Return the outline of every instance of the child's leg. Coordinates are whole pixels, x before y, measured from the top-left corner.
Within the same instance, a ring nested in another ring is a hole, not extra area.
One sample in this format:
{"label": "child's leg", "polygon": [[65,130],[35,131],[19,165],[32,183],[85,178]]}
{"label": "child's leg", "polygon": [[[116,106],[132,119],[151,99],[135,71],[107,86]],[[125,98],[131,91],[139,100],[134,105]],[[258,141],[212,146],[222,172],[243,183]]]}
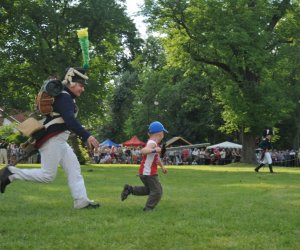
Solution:
{"label": "child's leg", "polygon": [[144,183],[144,186],[132,186],[128,184],[125,184],[122,192],[121,193],[121,200],[123,201],[127,199],[128,195],[133,194],[131,195],[142,196],[149,195],[150,191],[149,186],[148,188],[147,182],[145,176],[140,176],[141,181]]}
{"label": "child's leg", "polygon": [[143,182],[144,186],[133,186],[132,189],[132,194],[138,196],[142,196],[149,195],[150,191],[150,189],[147,178],[150,176],[140,176],[141,181]]}
{"label": "child's leg", "polygon": [[163,192],[163,190],[161,184],[160,184],[158,176],[146,176],[147,178],[146,177],[147,186],[149,187],[150,191],[148,199],[145,206],[144,210],[151,209],[152,209],[158,204],[161,199]]}

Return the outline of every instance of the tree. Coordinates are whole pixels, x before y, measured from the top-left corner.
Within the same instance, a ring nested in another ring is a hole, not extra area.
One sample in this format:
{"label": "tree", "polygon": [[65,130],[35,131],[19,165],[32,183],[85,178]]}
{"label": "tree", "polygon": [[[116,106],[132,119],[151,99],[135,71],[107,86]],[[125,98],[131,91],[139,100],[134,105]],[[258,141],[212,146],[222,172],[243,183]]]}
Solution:
{"label": "tree", "polygon": [[137,31],[131,19],[126,16],[124,1],[86,0],[77,1],[67,0],[60,1],[52,0],[43,1],[21,0],[12,1],[2,0],[0,7],[1,36],[0,40],[0,75],[4,92],[0,93],[0,103],[7,108],[17,108],[23,110],[33,109],[32,105],[35,96],[43,82],[48,76],[54,74],[63,77],[65,73],[65,69],[70,66],[82,66],[81,52],[76,33],[79,28],[88,27],[89,31],[91,65],[89,75],[91,79],[86,95],[90,97],[79,101],[81,108],[86,111],[79,114],[89,127],[91,123],[99,120],[99,116],[104,117],[103,101],[110,90],[104,86],[117,72],[127,67],[128,63],[135,55],[141,41],[136,37]]}
{"label": "tree", "polygon": [[[220,132],[216,131],[216,128],[221,121],[219,118],[220,111],[218,105],[212,102],[212,95],[209,80],[202,70],[196,67],[193,62],[187,62],[188,58],[184,58],[185,65],[177,64],[166,64],[166,54],[160,38],[149,37],[146,42],[142,52],[133,62],[134,67],[139,74],[140,83],[137,87],[134,93],[135,97],[132,111],[126,123],[126,133],[130,136],[136,134],[145,140],[147,128],[151,121],[160,120],[168,128],[169,132],[166,138],[180,135],[195,143],[213,141],[221,137]],[[177,56],[183,61],[183,54]]]}
{"label": "tree", "polygon": [[[144,11],[153,29],[166,35],[165,45],[169,61],[167,63],[184,65],[187,61],[180,61],[180,54],[188,55],[212,80],[212,84],[214,100],[222,106],[222,117],[225,123],[221,128],[225,133],[239,132],[241,141],[244,147],[243,154],[244,160],[248,162],[252,161],[255,144],[255,137],[260,134],[265,126],[273,127],[279,124],[281,120],[288,118],[297,106],[292,98],[295,92],[299,94],[299,89],[293,83],[299,76],[299,37],[300,25],[299,5],[288,0],[278,1],[265,1],[261,0],[253,1],[246,0],[206,1],[202,0],[180,1],[161,0],[157,1],[146,0]],[[287,72],[293,72],[292,76]]]}
{"label": "tree", "polygon": [[139,80],[136,72],[132,71],[125,71],[120,74],[120,76],[116,77],[113,82],[113,88],[112,93],[109,97],[107,101],[108,105],[108,117],[107,121],[101,128],[98,132],[101,138],[109,138],[113,140],[118,142],[122,142],[129,139],[125,131],[125,123],[129,116],[130,116],[133,105],[134,91],[139,83]]}
{"label": "tree", "polygon": [[[50,75],[57,75],[63,78],[67,67],[77,67],[82,65],[81,51],[76,33],[76,29],[88,27],[90,44],[90,57],[89,84],[84,95],[89,98],[80,98],[78,102],[81,110],[79,117],[88,130],[95,131],[96,127],[102,125],[106,119],[105,112],[105,100],[111,89],[107,87],[107,83],[111,80],[116,73],[126,69],[138,50],[141,40],[136,37],[137,31],[131,19],[126,15],[124,1],[86,0],[75,1],[71,0],[58,1],[54,0],[41,1],[37,0],[2,0],[0,7],[1,36],[0,41],[0,75],[3,92],[0,92],[0,103],[7,110],[14,108],[21,110],[34,110],[33,106],[35,98],[43,82]],[[73,146],[77,154],[81,157],[77,139],[72,139]]]}

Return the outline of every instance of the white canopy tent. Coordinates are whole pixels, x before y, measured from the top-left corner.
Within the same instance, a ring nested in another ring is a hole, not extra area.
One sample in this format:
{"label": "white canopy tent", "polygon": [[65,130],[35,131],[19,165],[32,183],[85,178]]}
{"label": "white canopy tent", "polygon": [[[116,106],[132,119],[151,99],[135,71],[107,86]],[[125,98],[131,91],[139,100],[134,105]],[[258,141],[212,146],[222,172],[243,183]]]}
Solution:
{"label": "white canopy tent", "polygon": [[238,149],[242,149],[242,145],[226,141],[221,143],[213,145],[207,147],[207,149],[218,148],[227,148]]}

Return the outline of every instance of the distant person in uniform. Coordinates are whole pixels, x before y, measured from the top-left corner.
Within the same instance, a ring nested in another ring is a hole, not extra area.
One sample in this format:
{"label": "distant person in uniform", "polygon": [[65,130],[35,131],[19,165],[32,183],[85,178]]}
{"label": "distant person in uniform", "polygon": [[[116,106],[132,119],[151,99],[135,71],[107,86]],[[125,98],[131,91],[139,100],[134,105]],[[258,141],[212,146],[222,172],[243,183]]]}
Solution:
{"label": "distant person in uniform", "polygon": [[267,163],[270,171],[270,173],[274,173],[272,167],[272,156],[271,158],[272,145],[271,140],[273,133],[272,129],[265,129],[263,135],[263,140],[259,143],[259,147],[262,149],[262,153],[259,166],[258,165],[255,169],[255,172],[259,172],[259,169]]}

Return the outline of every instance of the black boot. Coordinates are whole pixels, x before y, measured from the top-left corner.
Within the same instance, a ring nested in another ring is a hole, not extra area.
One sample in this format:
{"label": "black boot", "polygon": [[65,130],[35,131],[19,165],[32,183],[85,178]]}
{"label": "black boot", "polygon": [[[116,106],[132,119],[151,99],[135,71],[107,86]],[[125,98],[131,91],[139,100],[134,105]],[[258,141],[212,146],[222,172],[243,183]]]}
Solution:
{"label": "black boot", "polygon": [[10,184],[12,182],[9,180],[9,176],[12,175],[12,174],[8,168],[8,166],[6,166],[6,167],[0,170],[0,184],[1,182],[0,188],[0,192],[2,193],[6,192],[5,191],[6,186]]}
{"label": "black boot", "polygon": [[272,168],[272,164],[267,165],[269,166],[270,173],[274,173]]}
{"label": "black boot", "polygon": [[86,206],[85,205],[84,209],[95,209],[100,207],[100,204],[95,202],[91,202]]}
{"label": "black boot", "polygon": [[121,194],[121,201],[125,201],[123,200],[127,199],[128,195],[133,193],[133,189],[132,186],[131,186],[127,184],[125,184],[123,190]]}
{"label": "black boot", "polygon": [[265,164],[261,163],[260,165],[255,168],[255,172],[258,172],[260,168]]}

